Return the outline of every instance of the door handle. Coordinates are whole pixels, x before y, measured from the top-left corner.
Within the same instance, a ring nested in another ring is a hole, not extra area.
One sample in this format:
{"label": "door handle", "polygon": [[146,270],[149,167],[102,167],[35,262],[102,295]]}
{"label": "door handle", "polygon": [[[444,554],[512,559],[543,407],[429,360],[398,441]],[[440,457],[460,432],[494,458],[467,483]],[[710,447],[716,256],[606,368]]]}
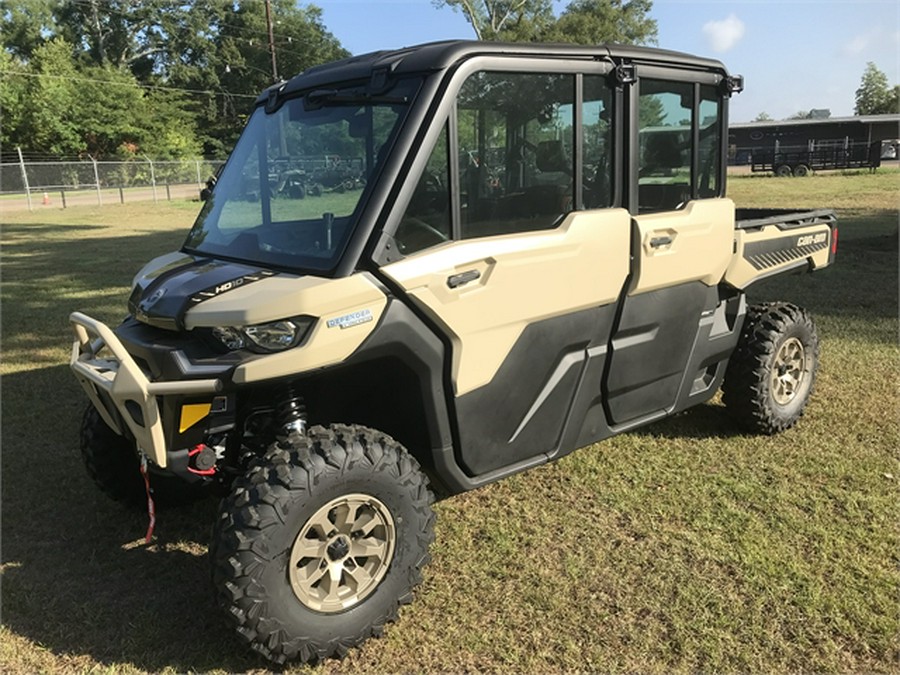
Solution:
{"label": "door handle", "polygon": [[447,279],[447,284],[449,288],[454,289],[476,280],[480,278],[481,274],[478,270],[469,270],[449,276]]}
{"label": "door handle", "polygon": [[658,236],[660,237],[655,237],[650,240],[650,246],[654,248],[658,248],[664,246],[670,245],[673,241],[673,237],[669,236]]}

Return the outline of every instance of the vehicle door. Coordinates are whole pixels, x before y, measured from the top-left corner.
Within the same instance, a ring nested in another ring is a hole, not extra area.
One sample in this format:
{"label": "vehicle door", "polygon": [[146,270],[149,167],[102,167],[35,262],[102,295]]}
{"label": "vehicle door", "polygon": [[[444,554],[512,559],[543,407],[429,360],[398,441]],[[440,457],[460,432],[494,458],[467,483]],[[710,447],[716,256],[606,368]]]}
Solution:
{"label": "vehicle door", "polygon": [[469,61],[456,72],[446,100],[423,141],[421,156],[412,168],[410,194],[400,200],[386,227],[403,259],[386,264],[382,270],[408,302],[415,306],[444,338],[450,356],[447,368],[457,435],[457,461],[473,476],[506,470],[558,453],[576,391],[586,371],[601,373],[618,301],[629,273],[630,214],[624,208],[613,208],[611,89],[606,77],[609,65],[593,61],[572,67],[553,61],[493,58]]}
{"label": "vehicle door", "polygon": [[717,287],[731,258],[734,235],[734,204],[722,198],[724,181],[724,97],[719,74],[637,66],[637,79],[631,86],[629,171],[629,205],[633,216],[633,272],[612,341],[610,362],[606,382],[608,416],[615,426],[671,411],[684,387],[690,387],[694,374],[685,372],[694,348],[702,315],[714,310],[718,301]]}

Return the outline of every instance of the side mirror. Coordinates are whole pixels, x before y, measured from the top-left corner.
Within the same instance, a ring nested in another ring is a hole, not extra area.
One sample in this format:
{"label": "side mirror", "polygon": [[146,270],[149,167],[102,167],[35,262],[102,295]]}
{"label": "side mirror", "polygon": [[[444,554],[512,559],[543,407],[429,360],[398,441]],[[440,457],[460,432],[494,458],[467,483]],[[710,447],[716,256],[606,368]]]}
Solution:
{"label": "side mirror", "polygon": [[206,187],[200,190],[200,200],[204,202],[209,200],[212,194],[213,187],[215,186],[217,178],[216,176],[211,176],[206,182]]}

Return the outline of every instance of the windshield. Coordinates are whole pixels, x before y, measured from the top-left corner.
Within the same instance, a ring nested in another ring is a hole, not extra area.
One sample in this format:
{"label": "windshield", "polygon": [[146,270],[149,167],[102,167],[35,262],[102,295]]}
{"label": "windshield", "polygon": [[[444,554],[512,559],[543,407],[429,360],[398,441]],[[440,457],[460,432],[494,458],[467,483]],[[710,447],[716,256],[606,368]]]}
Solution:
{"label": "windshield", "polygon": [[327,271],[335,266],[354,228],[368,183],[377,173],[419,83],[405,79],[383,95],[368,96],[364,87],[312,91],[303,97],[289,99],[275,112],[268,115],[262,105],[255,110],[185,243],[185,251],[292,269]]}

